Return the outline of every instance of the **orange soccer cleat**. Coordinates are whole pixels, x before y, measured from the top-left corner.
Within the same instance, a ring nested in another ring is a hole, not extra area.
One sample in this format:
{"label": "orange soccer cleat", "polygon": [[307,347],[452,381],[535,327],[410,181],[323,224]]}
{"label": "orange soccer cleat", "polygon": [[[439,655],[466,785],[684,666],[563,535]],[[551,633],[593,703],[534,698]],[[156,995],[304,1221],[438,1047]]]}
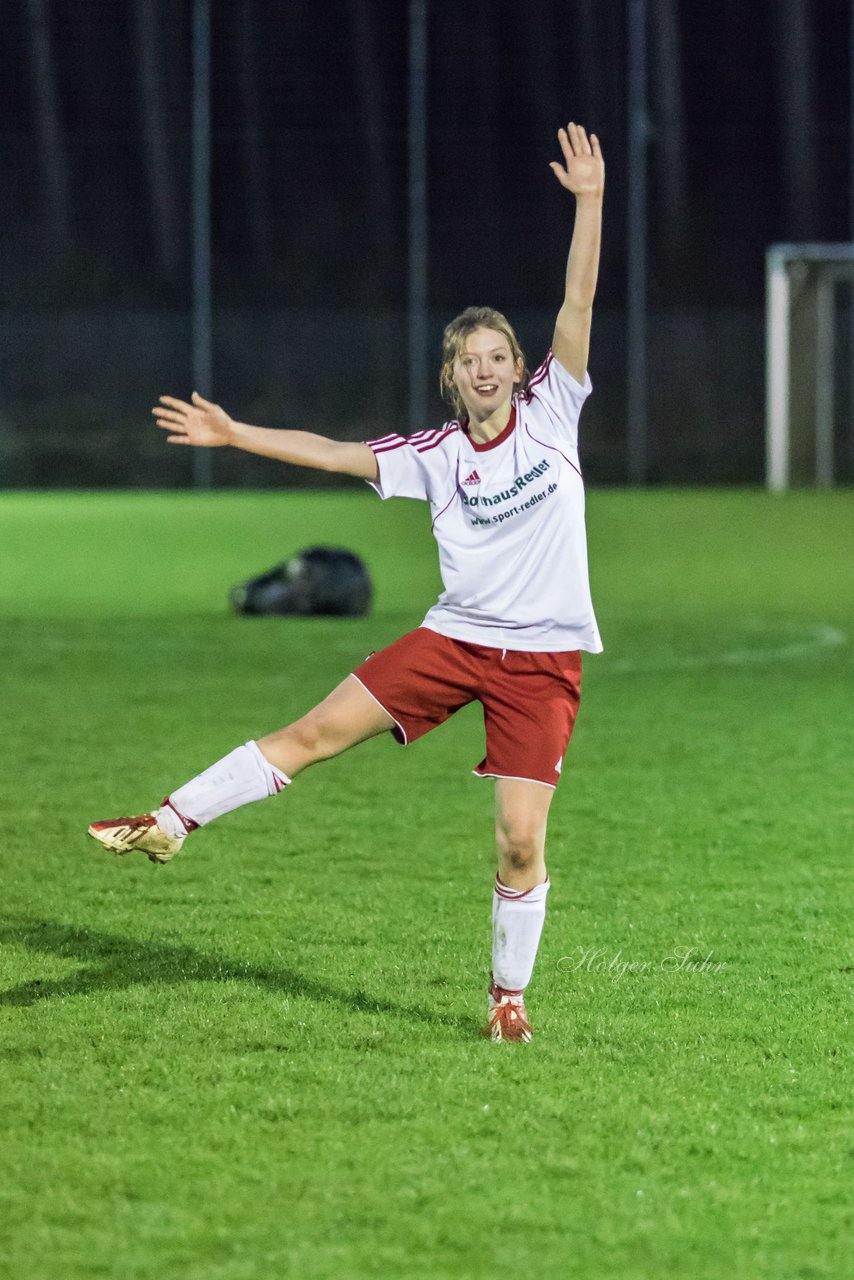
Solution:
{"label": "orange soccer cleat", "polygon": [[508,992],[491,981],[489,991],[488,1035],[494,1041],[531,1042],[533,1032],[527,1017],[522,992]]}

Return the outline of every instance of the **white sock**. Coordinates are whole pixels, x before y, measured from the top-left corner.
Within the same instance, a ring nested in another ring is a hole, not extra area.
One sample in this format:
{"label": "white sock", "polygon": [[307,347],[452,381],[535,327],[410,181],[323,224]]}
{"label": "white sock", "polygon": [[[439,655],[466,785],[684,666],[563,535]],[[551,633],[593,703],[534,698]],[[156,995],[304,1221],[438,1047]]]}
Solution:
{"label": "white sock", "polygon": [[531,978],[545,918],[546,897],[550,887],[549,879],[529,890],[516,890],[506,886],[496,875],[492,910],[493,932],[492,967],[493,986],[501,988],[505,995],[521,995]]}
{"label": "white sock", "polygon": [[163,808],[157,811],[159,825],[176,835],[184,834],[245,804],[275,795],[290,783],[290,779],[267,760],[253,740],[231,752],[195,778],[171,793]]}

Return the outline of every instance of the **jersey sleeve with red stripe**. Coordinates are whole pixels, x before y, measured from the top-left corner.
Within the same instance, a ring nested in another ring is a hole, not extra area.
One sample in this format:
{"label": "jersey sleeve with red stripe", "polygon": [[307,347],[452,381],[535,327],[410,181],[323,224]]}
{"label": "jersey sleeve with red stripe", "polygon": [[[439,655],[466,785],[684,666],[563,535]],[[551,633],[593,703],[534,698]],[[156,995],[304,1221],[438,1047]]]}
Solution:
{"label": "jersey sleeve with red stripe", "polygon": [[368,482],[381,498],[404,497],[429,501],[435,501],[439,493],[445,489],[450,459],[446,445],[460,428],[458,422],[451,422],[438,429],[416,433],[409,437],[393,434],[365,442],[375,455],[379,472],[377,482]]}
{"label": "jersey sleeve with red stripe", "polygon": [[582,407],[592,388],[589,374],[585,373],[584,383],[579,383],[554,356],[551,350],[544,361],[531,377],[524,399],[537,414],[537,425],[559,440],[576,448],[578,443],[578,422]]}

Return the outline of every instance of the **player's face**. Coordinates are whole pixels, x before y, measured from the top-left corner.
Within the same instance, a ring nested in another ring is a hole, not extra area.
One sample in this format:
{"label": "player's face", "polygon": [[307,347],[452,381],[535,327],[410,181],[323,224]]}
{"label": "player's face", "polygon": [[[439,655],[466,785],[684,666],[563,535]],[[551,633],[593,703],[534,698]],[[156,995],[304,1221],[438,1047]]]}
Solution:
{"label": "player's face", "polygon": [[493,413],[512,396],[514,385],[522,376],[521,360],[515,365],[507,338],[495,330],[479,328],[467,336],[463,348],[454,365],[454,382],[471,418],[483,420]]}

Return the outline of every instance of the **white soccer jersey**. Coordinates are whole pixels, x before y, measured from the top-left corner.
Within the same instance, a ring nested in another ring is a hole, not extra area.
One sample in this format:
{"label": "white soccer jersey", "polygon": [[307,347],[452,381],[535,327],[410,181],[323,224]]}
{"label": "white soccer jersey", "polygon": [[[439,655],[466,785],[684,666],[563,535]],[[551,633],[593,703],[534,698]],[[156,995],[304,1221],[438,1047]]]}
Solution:
{"label": "white soccer jersey", "polygon": [[584,489],[577,450],[578,418],[592,384],[586,374],[583,386],[549,353],[524,392],[515,393],[508,426],[489,443],[477,444],[459,420],[406,438],[395,434],[367,442],[377,458],[380,479],[371,485],[382,498],[405,497],[430,501],[433,514],[432,530],[438,543],[443,592],[421,624],[450,638],[500,648],[529,651],[602,650],[602,646],[590,596],[584,515]]}

